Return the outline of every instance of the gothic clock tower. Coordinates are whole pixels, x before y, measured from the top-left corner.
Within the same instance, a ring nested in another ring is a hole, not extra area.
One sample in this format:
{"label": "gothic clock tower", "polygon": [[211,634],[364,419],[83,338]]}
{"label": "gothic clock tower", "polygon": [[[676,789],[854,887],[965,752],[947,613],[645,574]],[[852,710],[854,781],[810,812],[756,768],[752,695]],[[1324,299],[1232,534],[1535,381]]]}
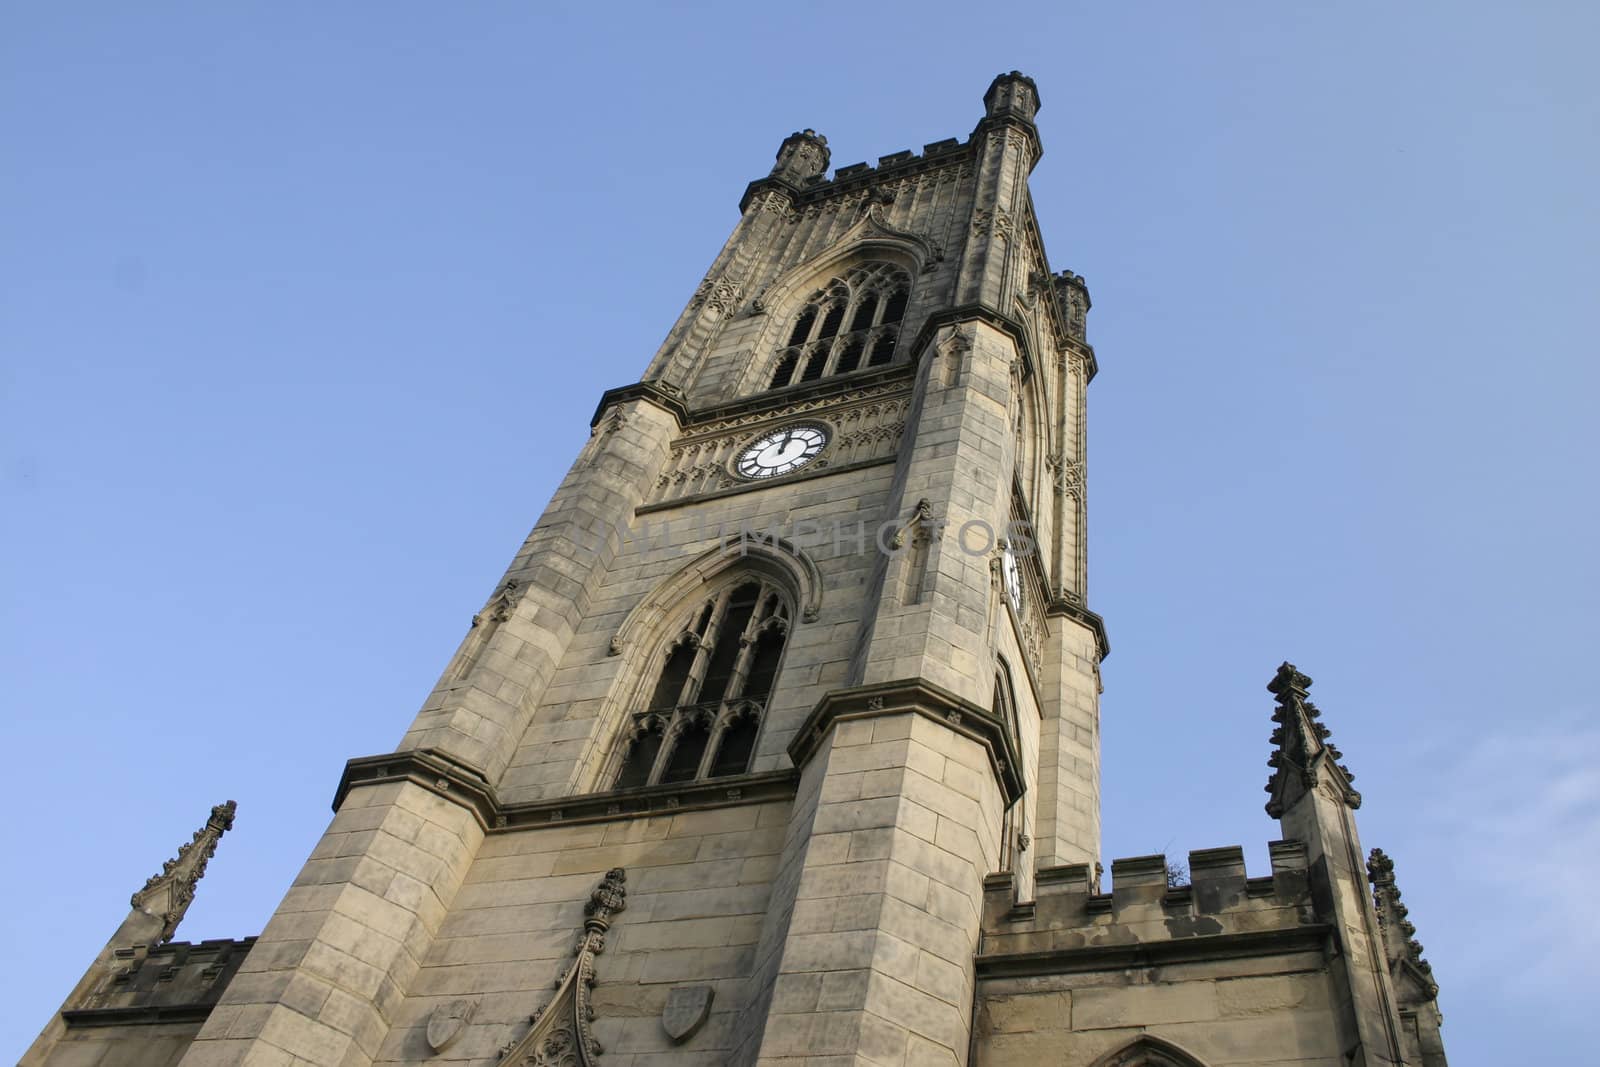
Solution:
{"label": "gothic clock tower", "polygon": [[[1237,848],[1195,853],[1193,887],[1169,887],[1160,856],[1117,862],[1114,893],[1102,893],[1099,860],[1099,666],[1108,644],[1086,598],[1085,401],[1097,360],[1084,335],[1089,296],[1081,278],[1048,264],[1027,180],[1041,153],[1034,81],[1015,72],[994,79],[973,134],[829,171],[827,138],[806,129],[784,139],[770,173],[747,187],[733,231],[640,379],[600,397],[590,438],[394,752],[351,760],[338,786],[334,819],[259,939],[175,947],[165,912],[112,942],[24,1062],[236,1064],[784,1065],[1025,1063],[1443,1063],[1405,1056],[1406,1032],[1437,1035],[1429,981],[1401,939],[1385,947],[1364,876],[1351,874],[1348,782],[1312,728],[1282,740],[1275,803],[1303,832],[1275,846],[1273,877],[1246,880]],[[1275,688],[1292,728],[1310,680],[1286,667]],[[1251,1009],[1233,1027],[1214,988],[1225,977]],[[161,967],[188,983],[178,1005],[154,1001]],[[1404,961],[1425,983],[1408,1003],[1396,991]],[[206,856],[227,827],[208,825]]]}

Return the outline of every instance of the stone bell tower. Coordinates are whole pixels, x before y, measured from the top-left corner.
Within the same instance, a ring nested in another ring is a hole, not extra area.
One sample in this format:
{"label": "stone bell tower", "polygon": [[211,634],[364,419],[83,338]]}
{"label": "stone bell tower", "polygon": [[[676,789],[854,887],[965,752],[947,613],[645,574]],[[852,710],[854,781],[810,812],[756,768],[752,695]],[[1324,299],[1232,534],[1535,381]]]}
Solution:
{"label": "stone bell tower", "polygon": [[[994,79],[973,133],[833,170],[827,138],[807,129],[783,140],[770,173],[747,186],[733,231],[640,379],[601,396],[588,441],[393,752],[351,760],[336,788],[333,821],[261,934],[157,1048],[126,1013],[112,1043],[121,1058],[89,1059],[66,1010],[29,1053],[28,1064],[501,1064],[517,1067],[1014,1063],[1013,1047],[1068,1062],[1187,1063],[1180,1035],[1140,1037],[1172,1014],[1163,993],[1112,1013],[1125,1022],[1079,1038],[1070,982],[1036,1002],[1039,975],[1084,974],[1081,946],[1171,933],[1159,857],[1117,862],[1115,900],[1099,884],[1099,669],[1107,639],[1086,598],[1085,398],[1097,361],[1084,336],[1089,293],[1077,274],[1050,269],[1027,181],[1041,154],[1034,81],[1014,71]],[[1283,843],[1280,910],[1290,925],[1313,914],[1305,870],[1338,854],[1339,935],[1378,931],[1372,901],[1351,889],[1349,858],[1313,819],[1314,842]],[[1381,946],[1344,956],[1345,1027],[1367,1046],[1399,1038]],[[1215,849],[1196,862],[1195,908],[1239,909],[1247,896],[1242,861]],[[1055,1045],[1016,1045],[1006,1026],[1037,1014]],[[1313,954],[1328,934],[1296,928],[1285,944]],[[98,962],[74,996],[98,996],[109,980]],[[1149,961],[1136,953],[1106,965],[1126,981]]]}

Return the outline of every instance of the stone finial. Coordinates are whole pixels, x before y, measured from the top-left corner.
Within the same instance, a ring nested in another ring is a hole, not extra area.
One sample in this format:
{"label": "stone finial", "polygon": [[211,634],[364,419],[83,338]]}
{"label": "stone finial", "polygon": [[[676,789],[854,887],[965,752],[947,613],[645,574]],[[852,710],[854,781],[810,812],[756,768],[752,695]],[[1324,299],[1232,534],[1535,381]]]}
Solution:
{"label": "stone finial", "polygon": [[826,137],[808,128],[791,134],[783,141],[770,176],[802,185],[825,174],[828,168],[831,156]]}
{"label": "stone finial", "polygon": [[1437,995],[1437,985],[1432,978],[1432,969],[1423,956],[1423,946],[1414,938],[1415,928],[1407,919],[1408,909],[1401,901],[1401,894],[1396,884],[1393,861],[1379,847],[1370,851],[1367,867],[1368,878],[1373,887],[1373,898],[1384,940],[1385,949],[1391,969],[1408,965],[1416,970],[1419,984],[1426,988],[1430,999]]}
{"label": "stone finial", "polygon": [[1343,753],[1331,742],[1329,729],[1319,721],[1322,712],[1307,698],[1312,679],[1290,663],[1284,661],[1267,687],[1278,702],[1271,719],[1277,724],[1270,737],[1275,749],[1267,761],[1272,772],[1265,790],[1271,795],[1265,809],[1272,818],[1279,818],[1302,794],[1313,789],[1318,771],[1325,766],[1331,768],[1346,803],[1352,808],[1360,807],[1361,795],[1349,786],[1355,775],[1340,762]]}
{"label": "stone finial", "polygon": [[230,800],[213,808],[205,825],[195,832],[190,842],[182,845],[175,858],[165,861],[161,874],[152,876],[131,898],[132,907],[162,921],[162,929],[158,944],[170,941],[195,895],[197,883],[204,874],[209,860],[214,854],[221,836],[232,828],[237,804]]}
{"label": "stone finial", "polygon": [[996,77],[985,94],[984,103],[987,117],[1015,117],[1031,124],[1041,105],[1038,91],[1033,79],[1015,70]]}

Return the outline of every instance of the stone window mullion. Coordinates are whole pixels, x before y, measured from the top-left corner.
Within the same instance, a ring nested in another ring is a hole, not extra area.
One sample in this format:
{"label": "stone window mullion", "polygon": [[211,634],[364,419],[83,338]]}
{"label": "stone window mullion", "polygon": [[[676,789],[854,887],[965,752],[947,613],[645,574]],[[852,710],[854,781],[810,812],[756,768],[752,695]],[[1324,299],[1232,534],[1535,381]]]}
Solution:
{"label": "stone window mullion", "polygon": [[721,741],[732,721],[731,709],[740,701],[754,654],[754,649],[765,615],[771,587],[764,582],[759,587],[755,608],[739,638],[740,649],[719,706],[706,749],[697,772],[697,778],[708,777],[721,745]]}
{"label": "stone window mullion", "polygon": [[661,780],[686,721],[682,708],[673,711],[663,729],[662,741],[646,781],[647,785],[657,785]]}

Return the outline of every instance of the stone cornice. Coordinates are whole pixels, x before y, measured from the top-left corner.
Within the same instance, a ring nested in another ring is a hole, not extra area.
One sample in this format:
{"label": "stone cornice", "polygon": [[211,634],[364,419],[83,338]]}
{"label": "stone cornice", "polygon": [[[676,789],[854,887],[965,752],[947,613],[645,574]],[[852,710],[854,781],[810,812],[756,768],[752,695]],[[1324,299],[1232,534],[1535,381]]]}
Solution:
{"label": "stone cornice", "polygon": [[642,381],[608,390],[603,394],[591,419],[591,427],[597,425],[608,409],[617,404],[640,399],[648,400],[674,415],[681,427],[689,421],[689,411],[681,393],[667,388],[655,381]]}
{"label": "stone cornice", "polygon": [[350,791],[355,787],[399,782],[411,782],[462,805],[472,812],[479,824],[486,830],[495,826],[499,815],[499,804],[492,788],[480,774],[430,749],[416,749],[353,759],[347,762],[335,793],[333,808],[337,812]]}
{"label": "stone cornice", "polygon": [[530,802],[503,805],[480,775],[430,750],[410,750],[350,760],[336,790],[333,807],[336,812],[352,789],[362,786],[409,781],[467,808],[484,830],[490,832],[668,814],[791,798],[797,789],[798,773],[795,769],[633,789],[571,795]]}
{"label": "stone cornice", "polygon": [[1101,616],[1085,607],[1065,598],[1056,598],[1047,603],[1046,615],[1053,618],[1062,617],[1071,619],[1090,629],[1094,633],[1099,654],[1102,661],[1109,655],[1109,644],[1104,622]]}
{"label": "stone cornice", "polygon": [[799,400],[814,401],[836,396],[845,397],[849,394],[875,388],[911,378],[912,363],[899,362],[880,369],[827,377],[811,382],[755,393],[737,400],[692,411],[683,429],[686,436],[696,431],[702,424],[744,416],[788,410]]}
{"label": "stone cornice", "polygon": [[908,713],[920,714],[984,745],[1007,808],[1024,794],[1025,784],[1020,773],[1019,755],[1009,729],[991,712],[944,689],[920,679],[905,679],[838,690],[828,694],[817,704],[789,746],[788,752],[796,767],[803,767],[812,757],[835,723]]}
{"label": "stone cornice", "polygon": [[1007,334],[1015,343],[1023,361],[1023,380],[1027,379],[1033,372],[1037,363],[1025,326],[1018,320],[986,304],[970,303],[946,308],[930,315],[923,323],[910,349],[914,353],[921,353],[940,329],[969,322],[982,322]]}
{"label": "stone cornice", "polygon": [[1278,929],[1189,937],[1167,940],[1012,953],[978,954],[975,959],[978,979],[1028,977],[1113,970],[1140,969],[1182,963],[1324,951],[1332,928],[1326,924],[1307,924]]}
{"label": "stone cornice", "polygon": [[670,815],[685,812],[792,798],[797,790],[799,775],[797,770],[790,768],[780,771],[569,796],[506,806],[502,809],[503,820],[498,828],[509,830],[541,826],[599,822],[649,815]]}

